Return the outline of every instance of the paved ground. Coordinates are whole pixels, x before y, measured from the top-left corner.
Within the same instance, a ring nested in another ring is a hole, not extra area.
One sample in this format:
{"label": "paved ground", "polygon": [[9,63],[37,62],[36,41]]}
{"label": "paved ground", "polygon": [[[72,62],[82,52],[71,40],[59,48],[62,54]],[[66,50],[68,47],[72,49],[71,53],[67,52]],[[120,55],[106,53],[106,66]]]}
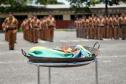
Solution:
{"label": "paved ground", "polygon": [[[54,48],[59,46],[68,45],[73,45],[80,44],[88,46],[92,46],[96,41],[99,41],[101,45],[100,51],[101,51],[100,55],[98,57],[98,62],[99,80],[99,84],[126,84],[126,59],[126,39],[125,41],[119,40],[111,40],[105,39],[104,41],[94,40],[88,40],[84,39],[76,38],[76,34],[75,31],[55,31],[54,42],[48,42],[40,40],[38,44],[34,44],[26,41],[22,39],[22,33],[18,33],[16,46],[14,51],[12,51],[8,50],[8,46],[7,42],[4,41],[4,37],[3,33],[0,33],[0,84],[37,84],[37,78],[36,71],[36,67],[27,63],[27,58],[23,57],[20,50],[23,49],[27,51],[29,49],[34,46],[42,46]],[[95,79],[94,64],[92,63],[91,65],[73,68],[52,68],[52,84],[95,84]],[[48,84],[47,79],[48,81],[48,68],[45,67],[41,67],[41,84]]]}

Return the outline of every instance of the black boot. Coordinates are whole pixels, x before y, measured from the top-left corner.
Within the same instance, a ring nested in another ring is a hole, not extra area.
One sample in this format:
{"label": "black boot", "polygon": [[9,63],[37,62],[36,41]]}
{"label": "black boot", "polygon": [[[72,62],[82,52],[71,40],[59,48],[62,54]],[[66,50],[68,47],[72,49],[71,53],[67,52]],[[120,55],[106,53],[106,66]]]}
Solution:
{"label": "black boot", "polygon": [[14,50],[14,48],[9,48],[9,50]]}

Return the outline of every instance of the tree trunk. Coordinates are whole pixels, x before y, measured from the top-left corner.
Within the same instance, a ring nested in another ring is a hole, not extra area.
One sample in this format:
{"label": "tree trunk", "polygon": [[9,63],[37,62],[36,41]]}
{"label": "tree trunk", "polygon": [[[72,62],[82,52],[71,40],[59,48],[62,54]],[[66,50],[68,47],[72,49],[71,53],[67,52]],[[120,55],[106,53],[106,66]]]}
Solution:
{"label": "tree trunk", "polygon": [[105,15],[108,16],[108,0],[105,0]]}

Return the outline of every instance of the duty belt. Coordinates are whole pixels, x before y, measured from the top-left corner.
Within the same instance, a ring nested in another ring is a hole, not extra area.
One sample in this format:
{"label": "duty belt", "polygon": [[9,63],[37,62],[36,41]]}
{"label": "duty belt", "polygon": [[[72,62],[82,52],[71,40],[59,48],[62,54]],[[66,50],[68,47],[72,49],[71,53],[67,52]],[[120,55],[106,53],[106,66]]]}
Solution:
{"label": "duty belt", "polygon": [[8,27],[7,30],[14,30],[18,28],[15,27]]}
{"label": "duty belt", "polygon": [[126,24],[120,24],[120,26],[126,26]]}
{"label": "duty belt", "polygon": [[116,26],[120,26],[118,25],[113,25]]}
{"label": "duty belt", "polygon": [[120,24],[120,28],[126,28],[126,24]]}

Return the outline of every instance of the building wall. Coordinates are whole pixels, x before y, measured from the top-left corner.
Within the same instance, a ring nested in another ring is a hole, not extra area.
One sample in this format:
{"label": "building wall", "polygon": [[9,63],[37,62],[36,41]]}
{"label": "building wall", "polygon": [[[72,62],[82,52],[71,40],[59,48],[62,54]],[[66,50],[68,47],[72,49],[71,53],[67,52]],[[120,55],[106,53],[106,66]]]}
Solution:
{"label": "building wall", "polygon": [[63,16],[63,20],[71,20],[70,15],[71,14],[64,14]]}
{"label": "building wall", "polygon": [[[12,13],[17,16],[28,16],[30,14],[39,15],[37,16],[42,16],[52,14],[54,16],[58,16],[59,14],[59,19],[56,19],[56,24],[57,28],[71,28],[73,24],[73,22],[71,18],[71,15],[75,15],[75,13],[73,10],[66,8],[67,9],[63,8],[65,9],[53,9],[41,10],[37,10],[33,12],[34,11],[28,12],[19,12],[21,13],[18,12]],[[122,8],[109,8],[108,11],[109,14],[118,14],[124,12],[126,13],[126,8],[124,7],[120,7]],[[91,13],[98,15],[104,15],[105,13],[105,9],[103,8],[91,8]],[[4,18],[8,16],[8,13],[0,13],[0,19],[2,19],[0,22],[1,25],[2,23],[3,18]],[[82,16],[86,14],[87,13],[82,12],[78,12],[77,14],[76,12],[76,15]],[[20,24],[22,20],[23,19],[21,19]],[[0,24],[0,28],[1,30],[1,26]],[[25,18],[27,17],[23,17]]]}

